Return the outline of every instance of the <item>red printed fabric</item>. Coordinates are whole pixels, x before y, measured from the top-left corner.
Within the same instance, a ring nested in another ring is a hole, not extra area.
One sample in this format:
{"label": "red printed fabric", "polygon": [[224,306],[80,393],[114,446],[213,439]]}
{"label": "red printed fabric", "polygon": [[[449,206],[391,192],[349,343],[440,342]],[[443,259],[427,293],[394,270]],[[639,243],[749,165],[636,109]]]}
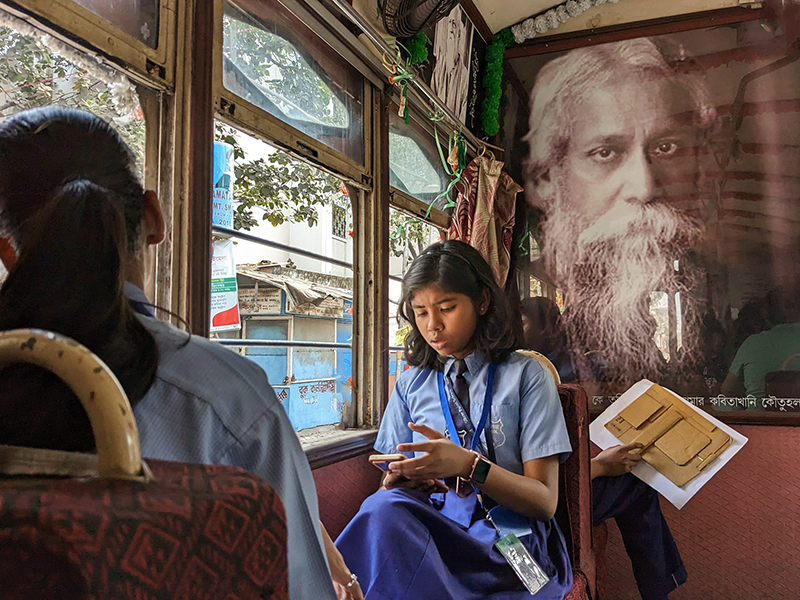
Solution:
{"label": "red printed fabric", "polygon": [[285,515],[279,496],[258,477],[235,468],[177,464],[158,461],[148,461],[155,479],[148,483],[121,480],[31,479],[0,479],[0,578],[3,598],[46,600],[52,598],[71,600],[139,599],[144,600],[190,599],[195,600],[288,600]]}
{"label": "red printed fabric", "polygon": [[564,600],[592,600],[592,597],[589,592],[588,587],[588,583],[586,577],[583,573],[573,570],[574,581],[573,586],[569,593],[565,596]]}
{"label": "red printed fabric", "polygon": [[496,281],[500,287],[504,287],[510,264],[510,255],[515,216],[516,196],[523,189],[512,180],[510,176],[502,171],[504,163],[481,155],[468,164],[456,186],[458,194],[449,232],[448,238],[463,241],[476,248],[491,267]]}

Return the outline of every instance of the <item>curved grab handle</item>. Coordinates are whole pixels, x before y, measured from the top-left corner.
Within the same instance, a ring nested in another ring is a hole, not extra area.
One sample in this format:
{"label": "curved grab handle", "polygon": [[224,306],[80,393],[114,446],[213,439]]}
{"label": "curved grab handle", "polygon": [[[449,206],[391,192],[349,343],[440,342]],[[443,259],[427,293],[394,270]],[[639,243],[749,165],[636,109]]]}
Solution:
{"label": "curved grab handle", "polygon": [[127,477],[138,476],[142,470],[142,465],[138,432],[129,401],[117,378],[105,363],[84,346],[65,336],[39,329],[19,329],[0,333],[0,367],[14,363],[30,363],[52,372],[67,384],[81,402],[90,420],[98,455],[98,472],[101,477]]}

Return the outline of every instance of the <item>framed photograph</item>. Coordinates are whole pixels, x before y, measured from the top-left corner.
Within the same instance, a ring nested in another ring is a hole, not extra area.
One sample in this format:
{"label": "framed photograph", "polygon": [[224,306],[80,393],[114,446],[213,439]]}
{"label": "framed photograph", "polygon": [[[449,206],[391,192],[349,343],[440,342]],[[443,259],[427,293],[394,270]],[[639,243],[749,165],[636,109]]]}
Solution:
{"label": "framed photograph", "polygon": [[531,93],[524,148],[526,200],[534,209],[529,274],[541,296],[523,301],[529,323],[527,345],[550,356],[564,379],[581,382],[599,409],[643,377],[659,383],[709,411],[800,413],[800,130],[800,53],[786,40],[762,29],[756,21],[656,36],[628,39],[552,53],[513,58],[512,64]]}

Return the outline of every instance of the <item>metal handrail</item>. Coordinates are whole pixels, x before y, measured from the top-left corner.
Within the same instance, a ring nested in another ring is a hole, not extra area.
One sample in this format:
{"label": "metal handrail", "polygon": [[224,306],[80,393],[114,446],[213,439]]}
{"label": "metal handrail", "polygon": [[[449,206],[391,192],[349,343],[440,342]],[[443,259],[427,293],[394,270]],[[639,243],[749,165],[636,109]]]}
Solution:
{"label": "metal handrail", "polygon": [[210,340],[225,346],[234,347],[267,347],[290,348],[306,348],[329,349],[352,349],[352,344],[331,342],[294,341],[284,340],[268,340],[246,339],[214,339]]}
{"label": "metal handrail", "polygon": [[212,225],[212,233],[234,237],[247,241],[311,258],[349,269],[353,271],[353,265],[350,263],[298,248],[277,242],[275,242],[236,230],[216,225]]}

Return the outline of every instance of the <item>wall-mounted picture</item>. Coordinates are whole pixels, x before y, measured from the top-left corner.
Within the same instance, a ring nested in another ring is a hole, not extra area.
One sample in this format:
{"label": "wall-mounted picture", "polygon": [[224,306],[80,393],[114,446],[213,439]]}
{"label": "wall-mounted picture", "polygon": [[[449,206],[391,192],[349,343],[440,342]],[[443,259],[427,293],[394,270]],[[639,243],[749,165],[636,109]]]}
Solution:
{"label": "wall-mounted picture", "polygon": [[580,381],[595,398],[607,402],[639,379],[648,378],[711,410],[800,411],[800,148],[800,54],[752,23],[583,47],[564,52],[513,59],[513,64],[531,94],[525,161],[526,200],[534,209],[530,280],[543,297],[528,300],[528,345],[552,355],[564,380]]}

